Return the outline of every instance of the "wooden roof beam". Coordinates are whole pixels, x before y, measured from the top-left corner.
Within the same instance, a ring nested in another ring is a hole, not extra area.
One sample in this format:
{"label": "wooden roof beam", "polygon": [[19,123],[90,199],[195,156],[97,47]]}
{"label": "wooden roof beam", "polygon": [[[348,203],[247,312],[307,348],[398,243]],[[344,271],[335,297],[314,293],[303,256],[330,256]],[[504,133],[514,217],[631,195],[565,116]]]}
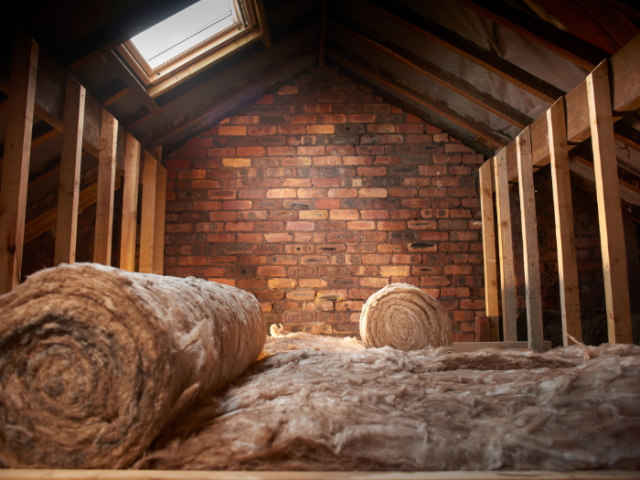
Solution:
{"label": "wooden roof beam", "polygon": [[558,29],[551,30],[546,22],[539,21],[519,10],[510,6],[504,2],[492,0],[455,0],[460,4],[481,15],[497,24],[509,29],[518,34],[556,54],[589,71],[593,69],[597,64],[607,56],[603,51]]}
{"label": "wooden roof beam", "polygon": [[342,17],[339,22],[331,22],[332,26],[360,40],[379,52],[407,66],[420,74],[425,76],[506,121],[520,128],[524,128],[532,123],[533,119],[489,94],[482,91],[465,80],[450,73],[395,43],[356,23]]}
{"label": "wooden roof beam", "polygon": [[410,8],[392,0],[387,1],[377,0],[358,0],[363,4],[381,12],[389,18],[418,33],[470,61],[539,98],[551,104],[566,93],[562,90],[536,77],[528,72],[453,32],[425,19]]}
{"label": "wooden roof beam", "polygon": [[469,117],[461,115],[444,102],[426,94],[417,91],[401,83],[396,77],[344,52],[340,52],[334,48],[329,48],[327,54],[345,68],[382,84],[405,97],[472,132],[482,139],[484,144],[494,149],[506,145],[510,139],[503,135],[490,129],[485,125]]}

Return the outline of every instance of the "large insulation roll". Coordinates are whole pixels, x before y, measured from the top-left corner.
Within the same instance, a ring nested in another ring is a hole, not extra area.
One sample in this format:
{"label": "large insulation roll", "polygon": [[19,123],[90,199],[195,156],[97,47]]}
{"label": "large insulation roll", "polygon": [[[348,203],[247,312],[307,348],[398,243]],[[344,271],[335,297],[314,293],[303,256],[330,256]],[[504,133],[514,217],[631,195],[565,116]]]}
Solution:
{"label": "large insulation roll", "polygon": [[446,311],[442,305],[430,295],[419,288],[406,284],[399,283],[386,286],[371,296],[364,305],[360,319],[360,332],[363,343],[368,348],[377,348],[387,346],[405,351],[418,350],[430,347],[436,347],[452,344],[450,321]]}
{"label": "large insulation roll", "polygon": [[18,468],[121,468],[130,465],[146,450],[162,428],[191,406],[200,396],[211,392],[237,379],[261,352],[266,338],[266,324],[255,296],[235,288],[194,278],[183,279],[125,272],[117,269],[90,264],[62,265],[37,273],[10,293],[0,297],[0,465]]}

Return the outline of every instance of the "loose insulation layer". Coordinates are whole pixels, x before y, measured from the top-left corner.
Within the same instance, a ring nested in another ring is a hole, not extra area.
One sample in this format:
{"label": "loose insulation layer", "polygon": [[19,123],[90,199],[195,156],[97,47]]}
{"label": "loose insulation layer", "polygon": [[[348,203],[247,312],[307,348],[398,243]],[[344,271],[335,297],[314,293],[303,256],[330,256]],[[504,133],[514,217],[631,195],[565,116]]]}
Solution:
{"label": "loose insulation layer", "polygon": [[219,397],[211,397],[166,430],[153,451],[136,464],[140,468],[223,470],[227,469],[332,471],[339,470],[526,470],[639,469],[640,465],[640,347],[629,345],[606,345],[596,348],[569,347],[540,354],[530,351],[493,349],[468,353],[447,353],[447,347],[407,353],[390,348],[366,349],[341,339],[331,347],[324,338],[314,346],[314,337],[299,334],[267,340],[266,353],[277,352],[256,363],[247,376]]}

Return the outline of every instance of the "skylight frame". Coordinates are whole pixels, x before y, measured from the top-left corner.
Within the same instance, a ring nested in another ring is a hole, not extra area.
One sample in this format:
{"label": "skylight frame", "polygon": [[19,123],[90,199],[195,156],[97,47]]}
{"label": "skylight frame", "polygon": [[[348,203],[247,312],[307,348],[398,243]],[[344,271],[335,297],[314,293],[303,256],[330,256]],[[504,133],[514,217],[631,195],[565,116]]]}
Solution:
{"label": "skylight frame", "polygon": [[[256,12],[257,8],[252,0],[232,0],[237,22],[216,34],[159,66],[155,68],[151,68],[134,45],[130,40],[117,47],[118,52],[149,91],[151,96],[155,97],[206,67],[218,61],[225,55],[263,37],[262,27]],[[233,44],[238,46],[232,49],[224,48]],[[163,83],[169,86],[160,87]]]}

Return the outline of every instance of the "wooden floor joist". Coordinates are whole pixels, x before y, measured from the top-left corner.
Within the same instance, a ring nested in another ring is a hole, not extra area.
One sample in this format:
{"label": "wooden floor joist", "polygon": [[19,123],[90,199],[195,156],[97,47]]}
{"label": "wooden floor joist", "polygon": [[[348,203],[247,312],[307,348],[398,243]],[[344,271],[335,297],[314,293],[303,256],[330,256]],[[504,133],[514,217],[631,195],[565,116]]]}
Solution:
{"label": "wooden floor joist", "polygon": [[15,34],[10,79],[11,96],[9,97],[8,120],[6,128],[4,162],[2,166],[2,183],[0,189],[0,294],[8,292],[18,285],[21,277],[22,254],[27,200],[27,192],[36,88],[39,51],[39,46],[31,36],[21,29],[17,29]]}
{"label": "wooden floor joist", "polygon": [[546,113],[547,118],[553,194],[558,261],[558,272],[560,287],[561,311],[563,345],[568,346],[574,343],[569,336],[581,341],[582,335],[580,312],[579,289],[575,243],[574,224],[569,161],[566,134],[564,99],[559,99]]}
{"label": "wooden floor joist", "polygon": [[535,193],[531,159],[531,133],[529,128],[525,128],[517,138],[517,161],[519,177],[518,183],[520,198],[525,286],[525,294],[527,314],[527,322],[528,344],[530,349],[541,352],[543,339],[542,300],[540,281],[539,251]]}
{"label": "wooden floor joist", "polygon": [[586,78],[587,93],[593,150],[603,267],[609,339],[610,343],[633,343],[631,324],[631,317],[628,286],[627,259],[618,183],[617,161],[615,155],[615,147],[607,63],[603,62]]}
{"label": "wooden floor joist", "polygon": [[78,211],[80,178],[82,154],[82,139],[84,123],[85,98],[86,94],[85,88],[76,81],[72,76],[68,74],[67,79],[63,117],[64,125],[61,150],[56,233],[54,260],[54,266],[63,263],[75,263]]}

